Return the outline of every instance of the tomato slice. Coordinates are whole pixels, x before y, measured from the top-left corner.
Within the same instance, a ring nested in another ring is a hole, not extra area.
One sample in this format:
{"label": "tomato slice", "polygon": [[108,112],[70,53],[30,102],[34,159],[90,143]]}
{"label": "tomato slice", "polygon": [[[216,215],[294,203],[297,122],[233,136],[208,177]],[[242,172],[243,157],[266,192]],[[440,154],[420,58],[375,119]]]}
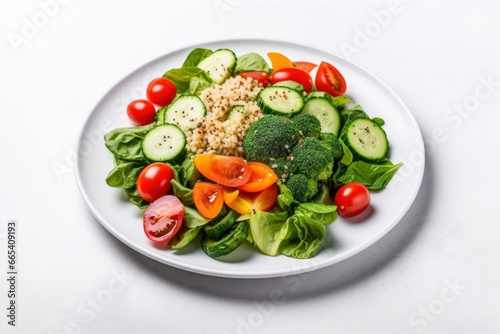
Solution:
{"label": "tomato slice", "polygon": [[313,69],[317,67],[317,64],[305,61],[295,61],[294,63],[296,67],[303,70],[308,73],[310,73]]}
{"label": "tomato slice", "polygon": [[149,205],[145,211],[143,217],[143,228],[147,237],[154,242],[164,243],[172,239],[182,226],[184,214],[184,206],[178,198],[172,195],[166,195],[159,198]]}
{"label": "tomato slice", "polygon": [[294,67],[288,68],[282,68],[273,72],[270,77],[271,83],[275,84],[282,81],[286,81],[291,80],[301,84],[306,92],[311,92],[313,84],[312,83],[312,79],[310,75],[305,71],[301,69]]}
{"label": "tomato slice", "polygon": [[257,71],[254,71],[250,72],[244,72],[237,74],[245,79],[250,78],[257,81],[262,87],[265,87],[269,85],[270,81],[270,76],[268,73],[264,72]]}
{"label": "tomato slice", "polygon": [[205,182],[197,182],[193,189],[193,199],[196,207],[200,214],[207,218],[211,219],[216,217],[222,209],[224,202],[224,195],[223,186],[217,184]]}
{"label": "tomato slice", "polygon": [[216,155],[214,154],[199,154],[194,157],[194,162],[195,166],[201,174],[212,181],[228,187],[237,187],[246,183],[250,179],[251,171],[248,167],[247,161],[241,157]]}
{"label": "tomato slice", "polygon": [[337,207],[339,214],[345,217],[350,217],[355,216],[361,213],[369,206],[371,198],[369,191],[366,187],[360,183],[353,182],[346,184],[339,188],[335,195],[334,199],[334,203]]}
{"label": "tomato slice", "polygon": [[139,195],[145,200],[151,203],[162,196],[166,195],[171,190],[171,181],[174,177],[173,171],[169,165],[161,162],[156,162],[146,166],[139,174],[137,179],[136,186]]}
{"label": "tomato slice", "polygon": [[230,208],[234,210],[240,214],[246,214],[252,211],[267,211],[273,208],[276,202],[278,195],[278,188],[276,184],[272,184],[271,186],[259,192],[246,192],[240,191],[236,199],[231,203],[226,203]]}
{"label": "tomato slice", "polygon": [[287,57],[284,55],[280,53],[276,52],[268,52],[267,54],[270,60],[274,71],[278,70],[282,68],[289,68],[294,66],[293,62]]}
{"label": "tomato slice", "polygon": [[235,201],[238,196],[239,192],[239,190],[235,188],[226,187],[225,186],[223,190],[224,196],[224,201],[226,204],[230,204]]}
{"label": "tomato slice", "polygon": [[329,63],[323,61],[320,63],[315,79],[316,88],[320,91],[326,92],[333,96],[339,96],[345,93],[347,88],[345,79],[338,69]]}
{"label": "tomato slice", "polygon": [[251,171],[251,175],[249,181],[243,185],[236,187],[240,190],[246,192],[258,192],[263,190],[267,188],[277,181],[278,177],[275,173],[272,168],[265,164],[260,162],[248,162],[248,166]]}

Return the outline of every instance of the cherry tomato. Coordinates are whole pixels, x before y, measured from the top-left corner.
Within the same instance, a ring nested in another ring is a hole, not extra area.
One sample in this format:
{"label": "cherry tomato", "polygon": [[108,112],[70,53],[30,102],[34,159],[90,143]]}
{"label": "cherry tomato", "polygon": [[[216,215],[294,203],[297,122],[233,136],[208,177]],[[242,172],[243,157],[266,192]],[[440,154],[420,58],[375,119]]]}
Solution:
{"label": "cherry tomato", "polygon": [[252,78],[252,79],[257,81],[262,87],[265,87],[269,85],[270,81],[270,77],[268,73],[264,72],[257,71],[253,71],[251,72],[247,72],[239,73],[238,75],[246,79],[248,78]]}
{"label": "cherry tomato", "polygon": [[160,197],[165,195],[171,190],[171,181],[174,177],[171,167],[164,163],[156,162],[145,167],[139,174],[136,185],[139,195],[145,200],[151,203]]}
{"label": "cherry tomato", "polygon": [[174,237],[182,225],[184,214],[184,206],[178,198],[172,195],[166,195],[159,198],[149,205],[147,209],[145,210],[143,218],[143,226],[146,236],[153,241],[163,243],[167,242]]}
{"label": "cherry tomato", "polygon": [[137,125],[144,125],[152,123],[155,119],[156,111],[155,106],[150,101],[143,99],[138,99],[129,103],[127,107],[127,114],[130,119]]}
{"label": "cherry tomato", "polygon": [[284,81],[291,80],[301,84],[306,92],[310,92],[312,89],[312,79],[310,75],[305,71],[295,67],[291,67],[289,68],[283,68],[273,72],[270,77],[271,83],[275,84],[279,82]]}
{"label": "cherry tomato", "polygon": [[212,181],[228,187],[237,187],[246,183],[250,179],[251,171],[248,167],[248,164],[246,160],[240,157],[209,154],[199,154],[194,157],[194,162],[195,166],[201,174]]}
{"label": "cherry tomato", "polygon": [[303,70],[308,73],[310,73],[317,65],[313,63],[305,61],[295,61],[294,63],[296,67]]}
{"label": "cherry tomato", "polygon": [[274,71],[284,68],[290,68],[294,66],[292,61],[289,58],[282,54],[277,52],[268,52],[267,54],[268,56],[271,61],[271,65]]}
{"label": "cherry tomato", "polygon": [[240,191],[236,199],[230,203],[226,203],[228,207],[232,209],[241,214],[246,214],[252,211],[267,211],[273,208],[276,202],[278,195],[278,189],[277,185],[273,183],[271,186],[259,192],[244,192]]}
{"label": "cherry tomato", "polygon": [[249,192],[258,192],[263,190],[267,188],[277,181],[278,177],[275,173],[272,168],[265,164],[260,162],[248,162],[248,166],[251,171],[251,176],[247,183],[237,187],[237,189],[242,191]]}
{"label": "cherry tomato", "polygon": [[197,182],[193,189],[193,199],[196,207],[200,214],[209,219],[214,218],[219,214],[223,206],[224,202],[224,191],[223,186],[217,184],[205,182]]}
{"label": "cherry tomato", "polygon": [[332,65],[324,61],[320,63],[315,79],[316,88],[320,91],[326,92],[333,96],[339,96],[345,93],[347,88],[345,79],[338,69]]}
{"label": "cherry tomato", "polygon": [[371,198],[369,191],[365,186],[360,183],[348,183],[339,188],[335,195],[334,199],[334,203],[337,207],[339,214],[346,217],[350,217],[355,216],[359,214],[365,210],[369,206]]}
{"label": "cherry tomato", "polygon": [[151,81],[148,86],[146,92],[147,98],[153,103],[162,107],[163,107],[171,103],[175,97],[177,93],[177,88],[173,82],[166,78],[160,77],[161,78],[156,78]]}

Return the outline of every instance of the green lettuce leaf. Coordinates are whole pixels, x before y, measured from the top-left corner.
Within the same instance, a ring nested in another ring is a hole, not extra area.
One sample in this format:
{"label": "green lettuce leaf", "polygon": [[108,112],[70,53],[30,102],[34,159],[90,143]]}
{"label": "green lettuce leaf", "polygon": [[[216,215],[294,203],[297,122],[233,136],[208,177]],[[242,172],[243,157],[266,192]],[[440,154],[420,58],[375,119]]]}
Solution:
{"label": "green lettuce leaf", "polygon": [[233,72],[235,74],[252,71],[257,71],[269,73],[270,72],[270,68],[268,64],[264,58],[260,55],[256,53],[247,53],[237,58],[236,66]]}

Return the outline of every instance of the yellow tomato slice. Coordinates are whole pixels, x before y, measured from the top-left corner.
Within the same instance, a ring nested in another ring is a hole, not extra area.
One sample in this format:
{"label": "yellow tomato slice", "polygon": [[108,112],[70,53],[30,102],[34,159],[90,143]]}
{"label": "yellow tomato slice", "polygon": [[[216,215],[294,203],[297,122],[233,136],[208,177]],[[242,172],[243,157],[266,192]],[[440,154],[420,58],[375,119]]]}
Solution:
{"label": "yellow tomato slice", "polygon": [[287,68],[294,67],[294,65],[292,61],[284,55],[280,53],[276,52],[268,52],[267,54],[270,60],[272,65],[273,71],[275,71],[282,68]]}

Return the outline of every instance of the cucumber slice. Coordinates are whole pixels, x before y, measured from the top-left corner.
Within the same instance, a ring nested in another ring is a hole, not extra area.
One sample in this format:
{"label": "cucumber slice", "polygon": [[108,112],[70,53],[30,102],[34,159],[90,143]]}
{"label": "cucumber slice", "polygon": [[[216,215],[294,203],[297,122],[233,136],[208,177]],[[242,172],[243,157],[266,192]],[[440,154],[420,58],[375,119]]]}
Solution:
{"label": "cucumber slice", "polygon": [[199,68],[205,71],[208,75],[214,82],[218,84],[222,84],[227,78],[231,76],[233,72],[236,65],[237,58],[235,54],[231,50],[227,49],[218,49],[210,55],[202,60],[197,66]]}
{"label": "cucumber slice", "polygon": [[163,107],[159,109],[158,109],[155,115],[155,123],[159,125],[163,124],[165,123],[164,118],[164,113],[167,108],[168,107]]}
{"label": "cucumber slice", "polygon": [[301,93],[293,89],[285,87],[275,86],[268,86],[260,91],[257,95],[257,103],[264,114],[273,114],[283,116],[292,116],[300,113],[304,105],[304,99]]}
{"label": "cucumber slice", "polygon": [[167,107],[164,110],[163,123],[174,124],[185,130],[190,130],[198,127],[206,114],[206,107],[202,100],[198,96],[192,95],[183,95],[175,100]]}
{"label": "cucumber slice", "polygon": [[211,257],[217,257],[229,254],[241,245],[245,241],[248,236],[249,232],[249,225],[245,220],[233,226],[223,238],[219,240],[214,240],[204,237],[202,241],[202,248],[205,253]]}
{"label": "cucumber slice", "polygon": [[310,97],[305,103],[302,110],[302,114],[311,114],[317,117],[321,124],[321,132],[331,133],[338,137],[340,131],[341,125],[341,118],[339,112],[327,98],[323,97]]}
{"label": "cucumber slice", "polygon": [[294,81],[290,80],[287,80],[278,82],[277,83],[272,85],[274,87],[285,87],[293,89],[303,94],[304,92],[304,87],[300,84]]}
{"label": "cucumber slice", "polygon": [[231,107],[231,109],[227,112],[226,116],[226,120],[233,120],[244,119],[246,115],[245,106],[241,105],[235,105]]}
{"label": "cucumber slice", "polygon": [[235,211],[231,210],[220,220],[214,224],[204,225],[203,229],[207,236],[209,238],[213,240],[219,240],[223,236],[225,232],[227,232],[236,221],[237,215]]}
{"label": "cucumber slice", "polygon": [[152,128],[144,137],[142,143],[142,150],[146,158],[151,161],[158,161],[176,163],[181,161],[185,158],[186,150],[186,137],[184,133],[177,125],[171,124],[164,124]]}
{"label": "cucumber slice", "polygon": [[331,103],[332,99],[332,96],[329,94],[325,92],[319,91],[314,91],[309,93],[305,96],[305,100],[306,102],[310,99],[316,97],[321,97],[326,99],[330,101]]}
{"label": "cucumber slice", "polygon": [[340,138],[349,149],[355,157],[368,162],[374,162],[382,159],[387,156],[389,145],[385,131],[375,122],[372,120],[364,117],[360,117],[353,120],[346,124]]}

